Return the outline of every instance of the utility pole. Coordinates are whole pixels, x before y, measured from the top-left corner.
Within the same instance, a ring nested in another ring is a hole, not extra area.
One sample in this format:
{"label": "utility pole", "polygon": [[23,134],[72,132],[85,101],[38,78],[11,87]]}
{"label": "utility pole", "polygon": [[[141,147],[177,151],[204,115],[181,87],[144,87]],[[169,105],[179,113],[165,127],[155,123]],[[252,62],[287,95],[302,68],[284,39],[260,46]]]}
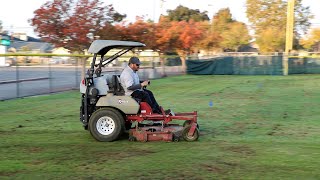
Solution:
{"label": "utility pole", "polygon": [[283,58],[283,75],[288,75],[288,58],[289,54],[293,47],[293,40],[294,22],[294,14],[295,0],[288,0],[287,11],[287,17],[286,34],[286,39],[285,54]]}

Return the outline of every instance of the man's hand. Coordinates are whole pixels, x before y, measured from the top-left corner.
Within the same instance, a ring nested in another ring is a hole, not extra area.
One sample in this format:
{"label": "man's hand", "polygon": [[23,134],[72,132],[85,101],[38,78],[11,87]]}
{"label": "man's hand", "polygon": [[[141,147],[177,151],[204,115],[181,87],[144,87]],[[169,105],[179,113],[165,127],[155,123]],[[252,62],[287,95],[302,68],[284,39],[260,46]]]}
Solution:
{"label": "man's hand", "polygon": [[148,86],[148,85],[150,82],[151,81],[147,80],[143,82],[142,81],[141,86],[144,87]]}

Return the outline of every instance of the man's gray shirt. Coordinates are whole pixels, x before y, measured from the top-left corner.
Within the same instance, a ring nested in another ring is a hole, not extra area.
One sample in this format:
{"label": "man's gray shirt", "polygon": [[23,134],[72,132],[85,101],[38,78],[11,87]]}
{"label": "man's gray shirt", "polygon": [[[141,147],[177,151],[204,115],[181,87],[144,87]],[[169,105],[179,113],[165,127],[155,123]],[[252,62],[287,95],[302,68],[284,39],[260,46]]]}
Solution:
{"label": "man's gray shirt", "polygon": [[129,66],[126,66],[122,72],[120,76],[120,82],[122,86],[125,91],[125,95],[130,96],[133,92],[134,91],[138,89],[141,89],[141,86],[138,74],[132,70]]}

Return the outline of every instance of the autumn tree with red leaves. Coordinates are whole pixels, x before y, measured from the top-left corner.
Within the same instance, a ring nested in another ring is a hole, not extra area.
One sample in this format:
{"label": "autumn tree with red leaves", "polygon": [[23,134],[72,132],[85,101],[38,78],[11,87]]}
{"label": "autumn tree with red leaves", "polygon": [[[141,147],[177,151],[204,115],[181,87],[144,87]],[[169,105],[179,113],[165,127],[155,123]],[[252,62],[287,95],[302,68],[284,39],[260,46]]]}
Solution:
{"label": "autumn tree with red leaves", "polygon": [[119,25],[113,25],[110,23],[106,23],[108,24],[105,24],[102,28],[97,31],[96,35],[100,37],[100,39],[107,40],[121,40],[122,35],[122,31],[121,33],[120,28],[123,28]]}
{"label": "autumn tree with red leaves", "polygon": [[157,38],[157,42],[158,46],[161,51],[166,52],[170,50],[176,51],[181,58],[182,62],[182,67],[185,71],[186,67],[186,56],[194,50],[196,50],[196,46],[198,42],[202,37],[204,31],[200,28],[201,26],[201,22],[195,22],[191,20],[187,22],[185,21],[169,21],[164,17],[159,23],[156,34]]}
{"label": "autumn tree with red leaves", "polygon": [[112,5],[105,6],[98,0],[78,0],[75,2],[72,0],[54,0],[47,2],[34,12],[35,16],[31,20],[31,24],[40,37],[45,41],[53,44],[57,47],[65,47],[72,51],[78,51],[80,54],[84,49],[88,48],[92,40],[88,35],[91,34],[95,34],[108,24],[121,21],[125,16],[115,11]]}
{"label": "autumn tree with red leaves", "polygon": [[139,17],[137,17],[135,22],[134,23],[130,23],[127,25],[121,25],[123,26],[118,25],[116,26],[118,30],[121,34],[120,40],[134,41],[138,41],[142,42],[146,44],[146,48],[149,49],[157,50],[158,48],[156,43],[156,39],[155,34],[156,24],[152,22],[148,21],[146,23],[143,18]]}

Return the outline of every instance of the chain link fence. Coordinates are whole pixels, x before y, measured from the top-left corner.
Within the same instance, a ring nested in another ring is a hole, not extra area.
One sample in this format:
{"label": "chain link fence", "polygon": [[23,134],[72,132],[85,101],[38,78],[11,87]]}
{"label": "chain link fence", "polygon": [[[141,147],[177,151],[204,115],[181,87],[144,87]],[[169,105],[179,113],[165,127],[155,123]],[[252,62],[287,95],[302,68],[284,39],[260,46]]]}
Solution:
{"label": "chain link fence", "polygon": [[[89,67],[92,56],[76,55],[69,56],[41,54],[33,55],[7,54],[5,55],[0,55],[0,58],[5,59],[5,62],[0,63],[0,100],[5,100],[37,95],[46,94],[69,90],[78,90],[80,82],[83,78],[86,71]],[[226,56],[212,57],[205,58],[201,57],[196,58],[190,57],[186,58],[197,63],[191,73],[190,69],[192,66],[187,63],[188,67],[188,74],[213,74],[264,75],[282,75],[282,56],[260,56],[256,54],[245,54],[241,53],[231,54],[230,53]],[[177,56],[165,56],[161,57],[139,56],[142,62],[142,66],[138,73],[141,79],[154,79],[168,76],[184,74],[184,70],[181,65],[181,59]],[[288,62],[289,70],[289,74],[309,74],[320,73],[320,59],[318,53],[310,53],[304,56],[291,56]],[[122,70],[127,64],[129,57],[122,57],[111,63],[104,69],[105,73],[116,74],[120,74]],[[207,65],[208,61],[214,62]]]}
{"label": "chain link fence", "polygon": [[[29,55],[20,55],[5,55],[0,56],[5,58],[5,62],[0,68],[0,100],[5,100],[37,95],[54,93],[63,91],[79,89],[79,85],[86,71],[90,67],[91,56],[44,56],[39,55],[35,56]],[[159,57],[140,57],[143,63],[139,72],[138,72],[141,79],[153,79],[168,76],[182,74],[181,61],[175,60],[171,57],[166,57],[162,62]],[[104,73],[116,74],[120,74],[122,70],[127,64],[127,60],[130,57],[120,57],[124,59],[117,60],[109,64],[103,71],[108,71]]]}

